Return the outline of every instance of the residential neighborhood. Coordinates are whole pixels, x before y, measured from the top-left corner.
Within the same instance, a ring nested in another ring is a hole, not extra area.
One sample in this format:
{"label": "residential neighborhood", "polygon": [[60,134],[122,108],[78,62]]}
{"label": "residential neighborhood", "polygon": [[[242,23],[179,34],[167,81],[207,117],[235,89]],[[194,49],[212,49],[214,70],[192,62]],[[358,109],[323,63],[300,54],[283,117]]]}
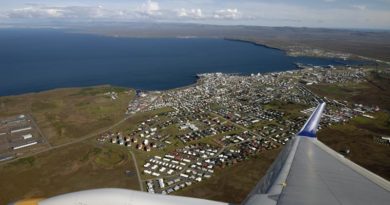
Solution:
{"label": "residential neighborhood", "polygon": [[327,102],[327,108],[320,125],[319,129],[338,123],[343,123],[356,116],[370,117],[369,113],[379,111],[378,107],[357,104],[319,96],[310,90],[310,86],[318,84],[351,83],[365,82],[366,71],[362,68],[353,68],[349,66],[335,67],[330,65],[325,67],[305,65],[300,65],[301,69],[292,71],[278,72],[262,74],[254,74],[247,76],[218,73],[198,74],[198,84],[189,87],[159,92],[151,92],[137,91],[137,98],[129,104],[127,113],[148,112],[164,108],[171,108],[168,112],[155,115],[139,123],[135,129],[103,134],[98,140],[105,141],[127,147],[131,150],[140,150],[136,153],[159,153],[140,162],[140,177],[149,193],[169,194],[212,177],[216,169],[220,169],[274,149],[279,149],[284,145],[297,133],[319,102]]}

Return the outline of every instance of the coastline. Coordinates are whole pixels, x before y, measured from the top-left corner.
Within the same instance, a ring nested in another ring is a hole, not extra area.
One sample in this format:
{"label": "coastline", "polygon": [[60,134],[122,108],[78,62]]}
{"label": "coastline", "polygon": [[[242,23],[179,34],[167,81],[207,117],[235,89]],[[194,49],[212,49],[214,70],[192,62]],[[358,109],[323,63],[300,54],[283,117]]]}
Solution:
{"label": "coastline", "polygon": [[[358,60],[372,61],[374,62],[379,60],[371,59],[370,59],[366,57],[347,53],[343,54],[344,55],[350,55],[346,58],[341,56],[332,56],[334,57],[320,55],[316,54],[308,54],[307,52],[300,54],[294,54],[294,50],[285,49],[285,48],[274,47],[264,44],[255,42],[255,41],[250,40],[246,40],[235,38],[223,38],[223,40],[239,42],[252,44],[253,45],[276,50],[283,52],[288,56],[293,57],[311,57],[329,59],[331,58],[343,60],[348,59],[346,60],[351,60],[360,61]],[[335,52],[335,55],[339,55],[342,54],[335,51],[325,51],[328,52]],[[390,64],[389,62],[386,63]]]}
{"label": "coastline", "polygon": [[283,49],[275,47],[272,47],[265,44],[256,43],[256,42],[248,40],[245,40],[233,38],[221,38],[224,40],[236,42],[247,43],[257,46],[263,47],[265,48],[277,50],[282,51],[286,53],[287,53],[287,51]]}
{"label": "coastline", "polygon": [[169,91],[173,91],[182,89],[186,89],[188,88],[197,86],[199,84],[199,80],[201,79],[198,78],[197,77],[195,82],[188,85],[178,87],[164,90],[158,90],[161,92]]}
{"label": "coastline", "polygon": [[[160,84],[165,86],[159,86],[149,87],[145,86],[145,88],[132,86],[131,83],[134,79],[126,79],[120,83],[117,84],[114,82],[106,80],[107,76],[104,76],[101,81],[94,84],[94,82],[82,83],[85,84],[80,86],[76,84],[74,87],[71,83],[68,88],[64,83],[65,87],[61,87],[61,84],[56,85],[60,87],[51,86],[35,87],[30,85],[22,86],[15,88],[11,88],[10,86],[8,91],[6,86],[4,86],[4,92],[0,93],[0,97],[7,97],[25,95],[29,95],[38,94],[44,92],[48,92],[62,89],[66,89],[83,88],[104,86],[121,87],[128,89],[138,89],[148,91],[167,91],[171,90],[184,89],[190,87],[196,86],[199,82],[199,80],[196,76],[196,74],[199,70],[194,69],[191,74],[187,75],[188,79],[184,81],[179,84]],[[217,67],[220,65],[213,65],[209,72],[212,73],[217,69],[214,68],[220,68],[224,74],[239,75],[245,76],[250,74],[263,73],[278,72],[279,69],[275,70],[270,66],[268,64],[268,71],[264,71],[252,69],[245,73],[245,64],[243,65],[239,65],[238,69],[232,72],[223,68],[225,67]],[[219,39],[223,41],[232,41],[242,43],[251,44],[260,47],[280,51],[288,55],[288,52],[282,49],[273,47],[267,45],[254,42],[255,41],[223,37],[206,37],[209,39]],[[291,67],[287,64],[287,66],[283,65],[284,67],[280,69],[284,71],[289,70],[296,70],[300,68],[294,62]],[[176,36],[175,38],[204,38],[205,37],[189,36]],[[145,39],[149,39],[149,37],[141,37]],[[258,52],[257,51],[255,59],[257,59]],[[122,37],[125,38],[135,38],[133,37]],[[201,71],[199,72],[203,72],[208,73],[208,71]],[[134,80],[140,80],[139,77]],[[98,35],[96,34],[87,34],[90,35]],[[261,66],[256,65],[256,68],[259,67]],[[204,57],[199,60],[202,60],[206,57]],[[151,83],[155,83],[152,80]],[[165,81],[162,83],[166,83]]]}
{"label": "coastline", "polygon": [[198,85],[201,78],[197,77],[193,77],[195,78],[195,82],[188,85],[181,86],[167,89],[163,90],[146,90],[123,86],[110,84],[93,85],[89,86],[71,87],[64,87],[56,88],[45,90],[22,93],[6,95],[2,95],[0,96],[0,100],[5,98],[9,98],[25,96],[37,95],[47,93],[58,92],[70,90],[75,90],[80,89],[80,90],[84,89],[101,88],[120,88],[128,90],[140,90],[148,92],[162,92],[178,90],[193,87]]}
{"label": "coastline", "polygon": [[[6,95],[2,95],[0,96],[0,100],[3,98],[12,97],[16,97],[32,95],[38,95],[44,93],[46,93],[62,91],[78,89],[99,88],[120,88],[128,90],[140,90],[148,92],[165,92],[178,90],[183,89],[185,89],[196,86],[201,82],[202,76],[198,76],[204,74],[221,73],[230,75],[245,76],[250,76],[250,74],[235,73],[221,72],[211,72],[209,73],[197,73],[194,77],[194,82],[187,85],[172,88],[157,90],[153,90],[139,89],[137,88],[118,85],[110,84],[102,84],[86,86],[72,87],[62,87],[45,90],[35,91],[23,93],[14,94]],[[290,69],[281,71],[267,72],[263,72],[253,73],[255,74],[262,73],[260,74],[273,73],[280,73],[290,71],[300,70],[303,69],[305,64],[295,63],[294,62],[294,67]]]}
{"label": "coastline", "polygon": [[74,87],[62,87],[45,90],[28,92],[24,93],[15,94],[7,95],[2,95],[1,94],[0,99],[11,97],[9,98],[16,97],[33,95],[37,95],[45,93],[56,92],[64,91],[69,90],[85,89],[100,88],[121,88],[131,90],[136,90],[133,88],[129,88],[124,86],[120,86],[108,84],[103,84],[99,85],[84,86]]}

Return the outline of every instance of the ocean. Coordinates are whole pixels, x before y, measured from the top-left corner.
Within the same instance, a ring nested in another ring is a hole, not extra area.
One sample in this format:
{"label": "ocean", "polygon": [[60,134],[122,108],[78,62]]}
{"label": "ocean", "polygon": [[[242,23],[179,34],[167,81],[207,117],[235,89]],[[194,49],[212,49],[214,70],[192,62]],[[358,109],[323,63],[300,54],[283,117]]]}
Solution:
{"label": "ocean", "polygon": [[254,73],[261,73],[296,69],[295,63],[302,63],[316,65],[327,65],[354,64],[355,62],[342,60],[307,57],[289,57],[283,51],[249,43],[221,39],[203,38],[154,38],[150,39],[144,38],[122,38],[110,37],[88,34],[71,33],[63,30],[49,29],[0,29],[0,96],[13,95],[32,92],[36,92],[58,88],[89,86],[107,84],[145,90],[164,90],[189,85],[196,82],[196,74],[213,72],[236,73],[247,75]]}

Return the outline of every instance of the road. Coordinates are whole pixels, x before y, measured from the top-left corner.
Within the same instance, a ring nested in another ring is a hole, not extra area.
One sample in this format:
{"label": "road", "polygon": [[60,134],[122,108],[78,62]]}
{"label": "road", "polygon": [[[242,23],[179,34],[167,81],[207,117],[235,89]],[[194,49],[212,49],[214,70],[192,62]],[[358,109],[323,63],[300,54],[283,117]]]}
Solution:
{"label": "road", "polygon": [[140,187],[140,190],[143,191],[144,191],[144,189],[143,182],[141,178],[139,169],[138,164],[136,158],[134,154],[130,149],[129,151],[131,155],[135,166],[138,179]]}
{"label": "road", "polygon": [[35,119],[31,113],[28,114],[28,115],[30,118],[34,126],[37,130],[40,136],[45,140],[46,144],[50,147],[52,147],[52,145],[49,141],[47,137],[47,136],[44,135],[40,128],[37,124]]}
{"label": "road", "polygon": [[[123,123],[134,115],[133,113],[132,115],[128,115],[124,117],[124,118],[112,125],[108,127],[89,134],[81,137],[79,138],[63,144],[57,145],[51,145],[46,137],[45,138],[49,146],[47,149],[44,149],[36,152],[12,159],[6,161],[0,162],[0,166],[20,159],[34,156],[43,153],[47,152],[64,147],[87,140],[109,131]],[[136,169],[138,181],[139,181],[140,190],[144,192],[144,189],[143,182],[141,178],[139,169],[136,158],[133,152],[130,149],[130,153]],[[39,127],[34,120],[34,119],[31,114],[31,116],[33,120],[33,122],[42,136],[45,137],[39,128]],[[145,111],[153,101],[144,109]]]}
{"label": "road", "polygon": [[[84,136],[70,142],[54,146],[52,145],[48,148],[40,151],[25,155],[21,157],[2,162],[1,161],[0,165],[3,165],[20,159],[30,157],[46,152],[64,147],[87,140],[98,135],[109,131],[123,123],[133,115],[129,115],[124,118],[109,127],[108,127],[104,129]],[[131,156],[135,166],[139,183],[141,192],[142,191],[144,191],[143,183],[141,178],[140,173],[136,159],[135,155],[131,150],[130,152]]]}
{"label": "road", "polygon": [[89,139],[98,135],[109,131],[121,124],[131,117],[130,115],[129,115],[109,127],[106,128],[90,134],[84,136],[66,143],[58,145],[52,145],[51,147],[29,154],[6,161],[0,163],[0,165],[3,165],[20,159],[30,157],[43,153],[53,150],[57,149],[70,145],[77,143],[79,143],[85,140]]}

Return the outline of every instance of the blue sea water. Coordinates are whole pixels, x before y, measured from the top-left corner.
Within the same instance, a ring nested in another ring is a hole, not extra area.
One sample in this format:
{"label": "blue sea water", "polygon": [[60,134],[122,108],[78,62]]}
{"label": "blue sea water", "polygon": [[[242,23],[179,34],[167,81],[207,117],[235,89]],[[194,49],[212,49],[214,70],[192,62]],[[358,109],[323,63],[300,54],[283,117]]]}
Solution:
{"label": "blue sea water", "polygon": [[46,29],[0,29],[0,96],[42,91],[57,88],[87,86],[108,84],[146,90],[164,90],[188,85],[196,82],[196,73],[217,72],[246,74],[290,70],[295,68],[295,62],[317,65],[327,65],[352,64],[356,62],[331,59],[304,57],[289,57],[283,51],[241,42],[216,39],[194,38],[190,39],[168,38],[154,39],[132,38],[119,38],[85,34],[68,33],[62,30]]}

